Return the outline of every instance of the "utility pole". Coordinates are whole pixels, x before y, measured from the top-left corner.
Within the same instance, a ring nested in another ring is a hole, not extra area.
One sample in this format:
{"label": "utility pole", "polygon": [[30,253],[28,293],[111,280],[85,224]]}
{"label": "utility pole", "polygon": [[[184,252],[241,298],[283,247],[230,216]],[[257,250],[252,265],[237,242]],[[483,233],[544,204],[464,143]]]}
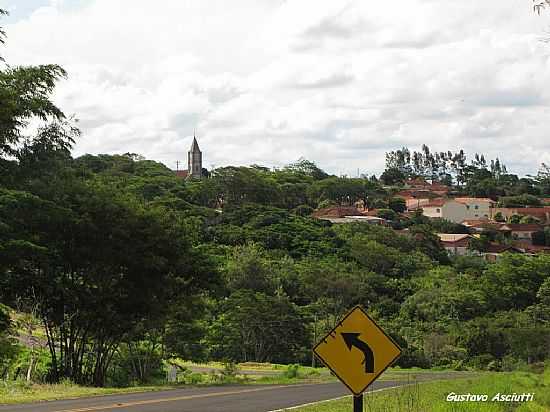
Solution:
{"label": "utility pole", "polygon": [[178,173],[179,170],[179,166],[180,162],[178,159],[176,162],[176,170]]}

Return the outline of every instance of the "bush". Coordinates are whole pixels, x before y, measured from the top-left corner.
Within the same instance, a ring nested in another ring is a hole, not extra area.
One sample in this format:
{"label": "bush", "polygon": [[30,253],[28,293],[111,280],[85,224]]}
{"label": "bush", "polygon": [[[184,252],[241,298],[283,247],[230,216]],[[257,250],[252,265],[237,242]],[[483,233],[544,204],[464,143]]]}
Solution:
{"label": "bush", "polygon": [[476,356],[472,357],[467,360],[467,365],[475,369],[484,370],[486,370],[491,362],[495,361],[495,357],[490,354],[483,354]]}
{"label": "bush", "polygon": [[536,218],[532,216],[528,215],[521,217],[520,222],[522,224],[528,224],[539,223],[539,220]]}
{"label": "bush", "polygon": [[314,210],[313,208],[307,205],[300,205],[298,206],[292,210],[293,213],[299,216],[308,216],[312,214]]}
{"label": "bush", "polygon": [[397,214],[394,210],[390,209],[379,209],[377,212],[377,217],[382,218],[388,220],[394,220],[397,218]]}
{"label": "bush", "polygon": [[407,208],[405,199],[400,197],[395,197],[391,199],[390,199],[388,203],[388,207],[392,210],[398,213],[400,213],[405,212]]}
{"label": "bush", "polygon": [[298,378],[300,375],[300,365],[296,364],[290,364],[289,366],[288,364],[286,371],[284,372],[284,376],[287,378]]}
{"label": "bush", "polygon": [[426,355],[423,351],[416,348],[409,347],[404,349],[402,354],[397,361],[395,365],[404,368],[408,368],[417,367],[427,369],[431,367],[430,361]]}
{"label": "bush", "polygon": [[520,215],[514,214],[516,215],[512,215],[509,219],[509,223],[514,224],[519,224],[521,220],[522,216]]}
{"label": "bush", "polygon": [[494,216],[494,220],[498,222],[505,222],[506,220],[505,218],[499,210]]}
{"label": "bush", "polygon": [[237,365],[233,362],[228,362],[223,364],[223,369],[220,371],[212,370],[209,375],[210,382],[215,384],[236,383],[241,383],[249,379],[245,376],[241,377],[237,376],[239,369]]}
{"label": "bush", "polygon": [[334,201],[327,199],[322,201],[318,204],[317,209],[322,209],[330,207],[336,206],[336,204]]}
{"label": "bush", "polygon": [[223,364],[223,368],[221,372],[222,376],[226,378],[234,378],[238,375],[239,369],[238,365],[234,362],[226,362]]}

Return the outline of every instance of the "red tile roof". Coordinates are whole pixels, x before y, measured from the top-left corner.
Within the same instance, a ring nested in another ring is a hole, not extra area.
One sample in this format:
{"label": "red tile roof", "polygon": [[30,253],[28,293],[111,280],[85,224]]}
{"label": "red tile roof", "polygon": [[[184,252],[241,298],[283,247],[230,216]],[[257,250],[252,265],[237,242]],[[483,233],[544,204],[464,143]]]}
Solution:
{"label": "red tile roof", "polygon": [[546,206],[542,207],[512,208],[495,208],[493,211],[495,214],[499,212],[506,216],[518,215],[523,216],[530,216],[534,217],[543,222],[550,222],[550,206]]}
{"label": "red tile roof", "polygon": [[175,172],[176,176],[182,178],[186,178],[188,175],[188,170],[180,170],[182,171],[177,171]]}
{"label": "red tile roof", "polygon": [[519,231],[530,232],[534,232],[538,231],[543,230],[543,226],[536,224],[511,224],[505,223],[507,224],[502,224],[502,225],[499,230],[504,231],[509,230],[513,232]]}
{"label": "red tile roof", "polygon": [[491,222],[488,218],[482,218],[480,219],[468,219],[461,222],[461,224],[465,225],[466,226],[477,227],[488,224],[489,223],[493,223],[495,222]]}
{"label": "red tile roof", "polygon": [[419,188],[426,190],[430,190],[435,192],[439,192],[446,193],[451,189],[449,187],[440,183],[436,181],[432,181],[432,183],[427,182],[424,178],[416,178],[414,179],[410,179],[405,182],[407,186],[418,189]]}
{"label": "red tile roof", "polygon": [[482,198],[462,197],[458,197],[454,199],[454,200],[460,203],[465,203],[463,204],[471,203],[480,202],[484,202],[497,203],[493,200],[488,198]]}
{"label": "red tile roof", "polygon": [[430,207],[441,207],[450,199],[438,198],[434,198],[436,199],[431,199],[428,203],[420,205],[419,208]]}
{"label": "red tile roof", "polygon": [[409,199],[413,198],[417,199],[421,199],[432,198],[441,196],[441,194],[437,193],[434,192],[430,190],[414,189],[408,189],[406,190],[402,190],[396,193],[395,196],[403,197],[404,198]]}
{"label": "red tile roof", "polygon": [[509,251],[521,252],[519,249],[509,245],[502,245],[494,243],[491,243],[487,246],[486,253],[503,253]]}
{"label": "red tile roof", "polygon": [[319,218],[323,217],[340,218],[347,216],[364,216],[367,214],[360,211],[355,207],[351,206],[336,206],[317,210],[313,212],[312,216]]}

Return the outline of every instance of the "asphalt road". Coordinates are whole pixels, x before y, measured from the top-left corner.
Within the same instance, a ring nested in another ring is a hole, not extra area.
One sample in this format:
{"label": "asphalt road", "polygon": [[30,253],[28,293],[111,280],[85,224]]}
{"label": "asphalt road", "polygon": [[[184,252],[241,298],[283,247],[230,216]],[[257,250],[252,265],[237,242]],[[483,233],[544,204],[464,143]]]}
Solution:
{"label": "asphalt road", "polygon": [[[154,392],[102,396],[76,399],[27,404],[0,406],[0,411],[21,412],[104,412],[113,411],[120,412],[264,412],[277,410],[307,403],[349,395],[349,391],[340,382],[336,383],[297,385],[236,385],[216,387],[191,388]],[[372,390],[403,385],[407,382],[387,381],[380,381],[373,384],[368,390]]]}

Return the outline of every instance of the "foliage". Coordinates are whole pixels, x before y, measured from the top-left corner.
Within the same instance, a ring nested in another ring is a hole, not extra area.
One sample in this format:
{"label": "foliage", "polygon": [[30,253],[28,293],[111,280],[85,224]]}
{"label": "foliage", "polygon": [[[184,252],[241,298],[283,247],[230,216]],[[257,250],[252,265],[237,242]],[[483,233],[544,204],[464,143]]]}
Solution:
{"label": "foliage", "polygon": [[[483,154],[475,154],[469,162],[464,151],[433,152],[424,144],[419,152],[403,148],[386,154],[386,169],[379,179],[330,176],[312,161],[302,159],[279,170],[261,166],[216,168],[203,180],[182,180],[164,165],[133,153],[72,157],[70,150],[80,132],[50,98],[57,84],[67,75],[61,67],[54,66],[8,67],[0,71],[0,300],[28,314],[37,324],[28,327],[41,333],[46,350],[24,340],[31,334],[14,328],[6,306],[0,306],[0,371],[3,377],[28,377],[36,381],[72,381],[85,384],[121,386],[163,381],[167,360],[176,357],[199,361],[217,360],[228,362],[223,373],[214,373],[211,378],[218,383],[237,380],[232,362],[241,361],[288,363],[287,379],[297,378],[302,363],[310,362],[310,348],[352,305],[361,304],[404,346],[403,366],[506,369],[516,365],[532,365],[549,358],[550,256],[504,255],[494,264],[475,256],[449,257],[436,233],[468,233],[466,226],[423,216],[421,209],[410,215],[399,193],[409,178],[419,177],[448,185],[456,194],[491,197],[510,207],[541,205],[541,196],[550,194],[550,170],[544,163],[536,176],[520,177],[509,173],[499,159],[487,161]],[[352,206],[357,204],[378,209],[378,215],[391,221],[392,228],[356,223],[338,225],[312,217],[313,208]],[[497,237],[488,231],[471,241],[471,249],[484,252]],[[549,244],[548,229],[535,233],[534,244]],[[182,381],[191,383],[206,379],[185,371]],[[516,215],[510,222],[532,222],[533,218]],[[36,130],[26,127],[37,122]]]}
{"label": "foliage", "polygon": [[404,199],[400,197],[394,197],[389,200],[388,205],[389,209],[390,209],[397,213],[401,213],[405,212],[407,208],[405,199]]}
{"label": "foliage", "polygon": [[284,296],[269,296],[263,293],[249,290],[241,290],[233,293],[225,300],[220,302],[213,322],[209,331],[208,342],[211,349],[211,355],[219,359],[229,359],[235,361],[247,361],[287,363],[295,359],[305,359],[309,347],[306,334],[304,330],[304,320],[297,307]]}
{"label": "foliage", "polygon": [[10,372],[21,350],[15,339],[11,336],[13,332],[12,328],[13,326],[10,315],[10,309],[4,305],[0,304],[0,379],[9,377]]}
{"label": "foliage", "polygon": [[542,255],[534,257],[529,257],[522,255],[506,254],[495,264],[488,267],[484,273],[484,277],[482,281],[482,289],[487,299],[490,299],[493,308],[497,310],[516,309],[521,310],[535,303],[537,293],[546,278],[550,277],[550,256]]}
{"label": "foliage", "polygon": [[541,205],[541,202],[539,198],[533,195],[525,193],[521,195],[516,196],[502,197],[499,198],[499,206],[508,208],[517,207],[524,207],[529,206],[536,207]]}
{"label": "foliage", "polygon": [[388,220],[394,220],[397,218],[397,214],[394,210],[390,209],[378,209],[377,212],[377,217],[379,217]]}

